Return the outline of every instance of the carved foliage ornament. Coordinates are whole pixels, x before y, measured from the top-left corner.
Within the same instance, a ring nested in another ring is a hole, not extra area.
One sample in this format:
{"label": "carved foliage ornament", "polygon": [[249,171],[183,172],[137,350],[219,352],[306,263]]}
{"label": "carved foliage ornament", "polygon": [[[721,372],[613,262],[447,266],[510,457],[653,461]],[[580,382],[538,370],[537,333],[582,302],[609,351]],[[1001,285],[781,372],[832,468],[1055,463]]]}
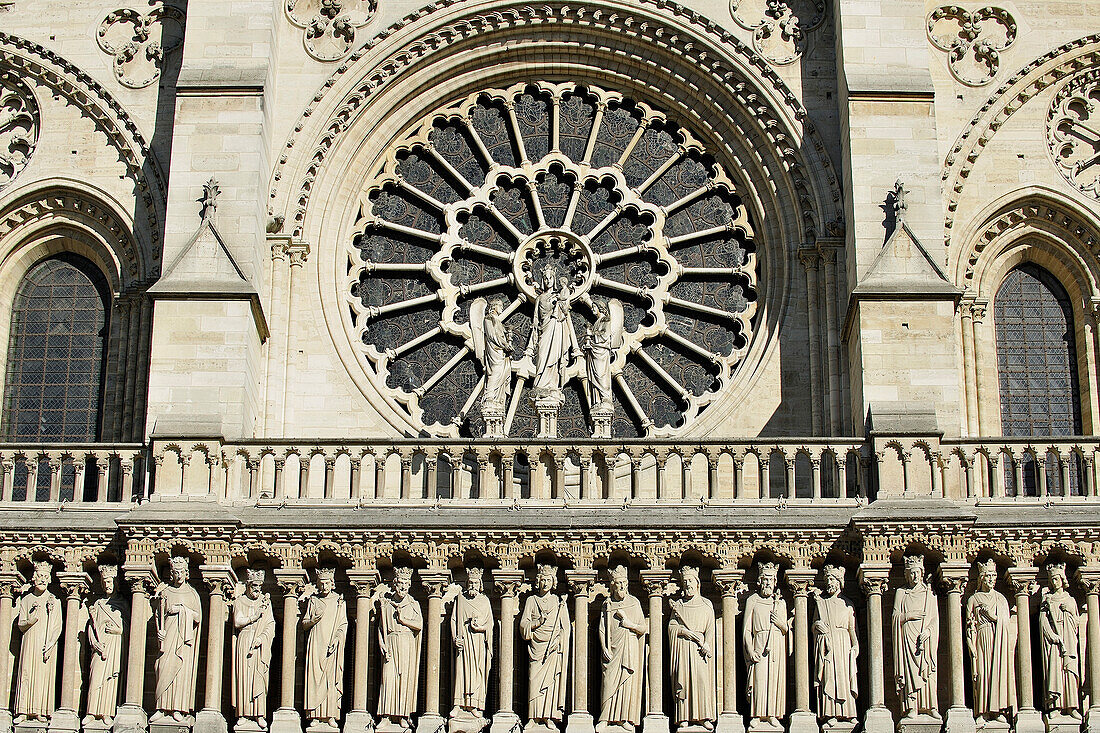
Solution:
{"label": "carved foliage ornament", "polygon": [[0,71],[0,190],[4,189],[26,166],[38,140],[40,120],[39,108],[31,90],[15,73],[8,71]]}
{"label": "carved foliage ornament", "polygon": [[118,9],[108,14],[100,24],[96,34],[97,43],[103,51],[113,57],[113,71],[118,81],[124,86],[136,89],[147,87],[157,81],[161,74],[165,58],[182,46],[185,20],[184,12],[170,5],[156,3],[146,14],[129,8]]}
{"label": "carved foliage ornament", "polygon": [[755,50],[775,65],[787,65],[799,59],[805,50],[808,33],[820,27],[825,18],[826,8],[824,0],[730,0],[730,9],[733,19],[742,27],[753,32],[753,45]]}
{"label": "carved foliage ornament", "polygon": [[1100,70],[1093,69],[1071,78],[1055,95],[1048,113],[1047,125],[1048,147],[1055,163],[1064,178],[1072,185],[1093,198],[1100,199]]}
{"label": "carved foliage ornament", "polygon": [[304,29],[304,46],[310,55],[320,61],[334,61],[340,59],[353,48],[357,29],[366,24],[373,15],[376,5],[375,0],[286,0],[287,17],[298,27]]}
{"label": "carved foliage ornament", "polygon": [[1004,9],[988,6],[972,12],[956,5],[946,5],[933,10],[928,19],[928,34],[933,46],[948,53],[948,67],[953,77],[962,84],[973,87],[985,85],[993,80],[999,69],[1001,53],[1014,44],[1018,29],[1014,18]]}
{"label": "carved foliage ornament", "polygon": [[[485,434],[479,401],[488,376],[504,396],[503,423],[494,433],[527,438],[544,431],[534,403],[556,394],[558,437],[581,437],[593,434],[592,342],[599,339],[601,313],[622,323],[597,371],[610,381],[611,433],[617,436],[666,435],[690,424],[716,397],[747,350],[756,309],[756,254],[748,213],[729,177],[692,135],[649,106],[594,87],[540,83],[478,93],[437,112],[416,126],[394,147],[362,194],[355,238],[347,244],[346,301],[357,345],[380,392],[431,434]],[[477,357],[488,332],[470,323],[483,318],[489,300],[500,350],[509,356],[506,375],[488,371]]]}

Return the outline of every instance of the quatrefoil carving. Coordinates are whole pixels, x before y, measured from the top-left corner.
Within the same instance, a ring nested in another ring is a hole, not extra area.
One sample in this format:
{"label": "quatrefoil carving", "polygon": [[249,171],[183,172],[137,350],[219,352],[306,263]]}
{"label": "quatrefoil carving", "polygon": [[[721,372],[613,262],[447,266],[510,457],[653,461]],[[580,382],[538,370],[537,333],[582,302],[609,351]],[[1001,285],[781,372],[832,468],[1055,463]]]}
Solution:
{"label": "quatrefoil carving", "polygon": [[972,12],[955,5],[937,7],[930,15],[927,24],[929,38],[933,45],[940,50],[948,53],[948,67],[953,77],[962,84],[973,87],[985,85],[994,79],[1000,67],[1000,54],[1012,46],[1016,39],[1018,31],[1017,23],[1009,12],[1001,8],[988,6]]}
{"label": "quatrefoil carving", "polygon": [[741,27],[753,32],[753,48],[772,64],[779,66],[791,64],[800,58],[805,51],[808,33],[820,27],[824,21],[826,9],[824,0],[730,0],[730,10],[733,18]]}
{"label": "quatrefoil carving", "polygon": [[357,29],[365,25],[372,17],[376,7],[376,0],[286,0],[286,13],[291,22],[304,30],[303,42],[308,53],[317,60],[326,62],[340,60],[354,47]]}
{"label": "quatrefoil carving", "polygon": [[169,5],[157,4],[146,14],[129,8],[118,9],[108,14],[100,24],[96,36],[99,47],[106,53],[113,56],[113,71],[118,81],[126,87],[137,89],[147,87],[159,79],[165,58],[182,45],[185,16],[179,9]]}

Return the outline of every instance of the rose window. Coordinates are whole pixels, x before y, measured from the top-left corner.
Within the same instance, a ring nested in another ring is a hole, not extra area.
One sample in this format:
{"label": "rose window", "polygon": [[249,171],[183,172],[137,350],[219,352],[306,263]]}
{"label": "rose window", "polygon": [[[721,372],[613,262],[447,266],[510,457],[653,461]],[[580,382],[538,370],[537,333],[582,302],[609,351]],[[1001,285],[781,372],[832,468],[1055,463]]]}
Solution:
{"label": "rose window", "polygon": [[391,148],[362,196],[354,237],[348,248],[347,300],[358,343],[377,387],[395,406],[430,434],[511,437],[630,437],[668,435],[691,424],[724,389],[749,346],[757,300],[757,264],[750,217],[730,177],[690,132],[647,104],[590,86],[539,83],[477,93],[430,116]]}
{"label": "rose window", "polygon": [[1056,95],[1048,112],[1047,127],[1049,149],[1060,172],[1067,181],[1093,198],[1100,198],[1100,75],[1094,69],[1071,79]]}

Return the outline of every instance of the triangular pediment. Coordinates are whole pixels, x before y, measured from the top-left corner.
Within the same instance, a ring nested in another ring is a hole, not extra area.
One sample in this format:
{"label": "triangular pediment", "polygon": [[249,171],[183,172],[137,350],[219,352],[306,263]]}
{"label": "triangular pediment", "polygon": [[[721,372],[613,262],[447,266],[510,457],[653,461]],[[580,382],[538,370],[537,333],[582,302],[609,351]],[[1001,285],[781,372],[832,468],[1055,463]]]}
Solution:
{"label": "triangular pediment", "polygon": [[211,218],[204,218],[199,228],[177,258],[166,270],[158,282],[150,288],[150,293],[157,294],[181,293],[196,294],[220,294],[246,296],[256,295],[256,290],[243,273]]}
{"label": "triangular pediment", "polygon": [[900,297],[938,295],[956,297],[962,293],[949,280],[940,266],[931,256],[905,222],[900,222],[888,239],[869,270],[854,290],[855,295],[876,295]]}

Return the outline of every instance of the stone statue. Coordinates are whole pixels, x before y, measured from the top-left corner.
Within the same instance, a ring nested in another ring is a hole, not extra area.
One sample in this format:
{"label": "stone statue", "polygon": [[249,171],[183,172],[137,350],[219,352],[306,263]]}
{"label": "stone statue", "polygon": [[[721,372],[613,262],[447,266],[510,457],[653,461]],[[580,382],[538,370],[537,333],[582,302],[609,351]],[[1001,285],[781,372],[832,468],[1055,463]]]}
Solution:
{"label": "stone statue", "polygon": [[1007,599],[994,588],[997,578],[997,563],[991,559],[978,564],[978,589],[968,600],[966,608],[966,640],[971,659],[973,690],[973,711],[978,720],[1007,722],[1015,703],[1014,649],[1011,613]]}
{"label": "stone statue", "polygon": [[481,567],[472,566],[467,569],[467,579],[464,592],[455,597],[450,619],[450,629],[455,651],[454,661],[453,706],[450,717],[463,719],[462,730],[480,730],[487,722],[484,715],[492,656],[494,619],[490,601],[483,591],[483,571]]}
{"label": "stone statue", "polygon": [[481,399],[482,412],[504,412],[507,407],[511,377],[511,359],[513,355],[513,330],[505,325],[501,316],[507,304],[502,297],[495,297],[488,301],[480,297],[472,303],[470,309],[470,323],[476,355],[483,365],[485,384]]}
{"label": "stone statue", "polygon": [[570,638],[570,620],[566,597],[552,593],[557,581],[557,567],[551,564],[539,564],[536,575],[535,592],[527,598],[519,620],[522,637],[528,642],[529,662],[529,677],[528,728],[539,726],[554,729],[563,717],[566,694]]}
{"label": "stone statue", "polygon": [[261,568],[248,568],[245,572],[244,592],[238,593],[232,604],[232,615],[234,632],[232,657],[233,663],[232,701],[238,716],[237,729],[252,728],[259,730],[267,728],[266,705],[270,679],[270,666],[273,642],[275,635],[275,624],[270,596],[262,590],[266,572]]}
{"label": "stone statue", "polygon": [[556,284],[553,271],[548,268],[544,273],[544,286],[536,300],[531,336],[532,344],[528,354],[535,357],[535,378],[532,389],[536,399],[562,399],[563,376],[569,364],[578,354],[577,341],[571,318],[569,277],[558,277]]}
{"label": "stone statue", "polygon": [[746,599],[743,620],[743,643],[747,669],[747,688],[750,718],[774,728],[780,727],[779,719],[786,714],[787,667],[788,639],[790,625],[787,606],[778,588],[778,564],[771,562],[759,562],[757,570],[757,591]]}
{"label": "stone statue", "polygon": [[599,631],[602,659],[601,709],[596,729],[598,733],[604,733],[613,727],[632,731],[641,724],[648,624],[639,600],[628,593],[629,581],[627,566],[618,566],[610,570],[609,598],[605,602],[600,616]]}
{"label": "stone statue", "polygon": [[595,322],[590,326],[583,342],[583,348],[587,358],[587,372],[590,404],[593,409],[613,410],[611,363],[615,357],[615,352],[623,343],[622,334],[623,330],[624,314],[622,303],[615,299],[605,300],[601,298],[592,300],[592,308],[596,316]]}
{"label": "stone statue", "polygon": [[411,729],[411,715],[415,711],[419,676],[421,632],[424,624],[420,604],[409,594],[413,569],[406,567],[395,568],[391,590],[380,598],[379,628],[382,663],[381,685],[378,703],[378,715],[405,729]]}
{"label": "stone statue", "polygon": [[939,719],[937,687],[937,655],[939,638],[939,623],[938,602],[935,594],[925,582],[924,558],[920,555],[909,555],[904,558],[905,584],[896,591],[892,616],[893,657],[895,681],[901,706],[906,718],[912,719],[923,713]]}
{"label": "stone statue", "polygon": [[816,596],[816,620],[813,626],[815,663],[815,682],[818,693],[818,715],[827,720],[825,728],[838,722],[856,719],[857,677],[857,660],[859,649],[854,610],[851,604],[840,595],[843,588],[845,572],[844,566],[826,565],[824,569],[825,591]]}
{"label": "stone statue", "polygon": [[15,724],[27,721],[47,721],[54,713],[54,696],[56,684],[59,640],[62,630],[62,612],[60,600],[47,589],[52,581],[53,566],[48,560],[34,563],[29,585],[24,588],[24,593],[18,600],[16,608],[16,625],[21,634],[18,668],[15,684]]}
{"label": "stone statue", "polygon": [[668,627],[669,647],[669,668],[675,705],[674,720],[680,730],[699,726],[712,731],[717,720],[717,686],[715,648],[716,630],[714,609],[712,603],[701,596],[699,568],[684,565],[680,571],[680,599],[670,601],[670,618]]}
{"label": "stone statue", "polygon": [[1045,708],[1048,713],[1067,715],[1077,719],[1081,719],[1081,686],[1084,670],[1084,636],[1085,626],[1082,622],[1078,604],[1068,591],[1065,563],[1052,563],[1047,566],[1049,588],[1044,589],[1039,611],[1040,632],[1044,678],[1046,690]]}
{"label": "stone statue", "polygon": [[129,610],[123,594],[116,593],[117,566],[106,564],[98,566],[103,595],[89,606],[85,634],[87,642],[89,678],[86,716],[83,722],[85,728],[97,721],[105,728],[110,728],[117,709],[124,634]]}
{"label": "stone statue", "polygon": [[336,730],[341,706],[344,672],[344,651],[348,624],[345,599],[335,592],[335,567],[319,567],[316,572],[316,588],[307,587],[301,600],[305,605],[300,622],[306,633],[306,650],[304,688],[304,704],[306,716],[314,726],[327,726]]}
{"label": "stone statue", "polygon": [[155,606],[155,622],[159,647],[159,655],[155,663],[156,681],[155,696],[156,712],[150,719],[151,723],[169,717],[178,722],[183,721],[194,709],[202,615],[202,607],[198,593],[188,582],[189,562],[187,557],[174,556],[170,559],[169,582],[158,586],[153,595]]}

